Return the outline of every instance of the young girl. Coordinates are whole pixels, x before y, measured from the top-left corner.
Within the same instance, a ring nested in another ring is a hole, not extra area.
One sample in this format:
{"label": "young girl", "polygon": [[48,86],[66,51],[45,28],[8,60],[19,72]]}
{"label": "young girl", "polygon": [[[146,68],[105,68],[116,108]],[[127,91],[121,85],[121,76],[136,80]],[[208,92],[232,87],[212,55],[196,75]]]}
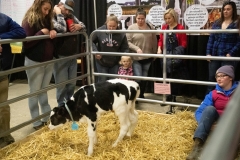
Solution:
{"label": "young girl", "polygon": [[[131,76],[133,75],[132,62],[133,64],[131,57],[129,56],[122,56],[120,62],[118,63],[122,66],[119,67],[118,74],[121,75],[126,75]],[[129,79],[127,78],[122,78],[125,79]]]}

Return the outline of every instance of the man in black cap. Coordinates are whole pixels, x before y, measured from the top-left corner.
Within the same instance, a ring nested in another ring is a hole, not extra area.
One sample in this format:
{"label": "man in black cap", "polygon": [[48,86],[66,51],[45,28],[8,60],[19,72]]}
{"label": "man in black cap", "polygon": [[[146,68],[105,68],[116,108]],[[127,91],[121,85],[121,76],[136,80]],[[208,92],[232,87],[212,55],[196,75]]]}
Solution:
{"label": "man in black cap", "polygon": [[198,109],[196,110],[195,115],[196,121],[198,122],[198,126],[194,134],[194,144],[193,148],[191,152],[187,158],[187,160],[193,160],[197,159],[200,155],[203,145],[207,138],[211,130],[214,126],[214,125],[225,110],[226,106],[238,85],[238,82],[234,81],[235,76],[234,73],[234,67],[229,65],[227,65],[220,67],[216,72],[215,76],[217,83],[215,89],[205,96],[205,98]]}
{"label": "man in black cap", "polygon": [[[54,12],[55,14],[53,20],[54,29],[59,33],[71,32],[82,31],[86,31],[85,26],[82,22],[81,22],[72,14],[74,10],[74,1],[72,0],[61,0],[58,5],[57,4],[54,8]],[[70,59],[66,60],[63,60],[58,62],[54,64],[54,70],[53,72],[56,85],[57,84],[77,77],[77,59]],[[60,37],[56,39],[55,48],[55,57],[58,58],[62,58],[76,54],[78,42],[77,41],[77,36],[67,36],[65,37]],[[60,106],[64,103],[64,99],[69,100],[73,94],[75,89],[76,81],[57,87],[56,90],[56,95],[58,106]],[[66,23],[69,19],[73,22],[72,24],[68,24]]]}

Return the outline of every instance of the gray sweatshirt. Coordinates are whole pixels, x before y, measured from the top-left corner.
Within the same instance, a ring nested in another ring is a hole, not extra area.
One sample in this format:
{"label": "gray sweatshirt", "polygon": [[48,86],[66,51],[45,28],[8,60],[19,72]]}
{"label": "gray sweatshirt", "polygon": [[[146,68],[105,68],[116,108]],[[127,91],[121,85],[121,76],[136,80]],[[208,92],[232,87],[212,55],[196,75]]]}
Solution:
{"label": "gray sweatshirt", "polygon": [[[95,33],[92,40],[93,40],[93,51],[106,52],[124,52],[128,53],[129,51],[129,49],[127,39],[125,34],[123,33],[115,33],[111,34],[107,33],[102,33],[98,32],[96,33]],[[120,56],[110,56],[102,55],[102,57],[100,60],[96,59],[99,63],[100,64],[105,67],[112,67],[118,63],[120,59]],[[97,29],[99,30],[107,30],[107,26],[105,25],[104,25]]]}

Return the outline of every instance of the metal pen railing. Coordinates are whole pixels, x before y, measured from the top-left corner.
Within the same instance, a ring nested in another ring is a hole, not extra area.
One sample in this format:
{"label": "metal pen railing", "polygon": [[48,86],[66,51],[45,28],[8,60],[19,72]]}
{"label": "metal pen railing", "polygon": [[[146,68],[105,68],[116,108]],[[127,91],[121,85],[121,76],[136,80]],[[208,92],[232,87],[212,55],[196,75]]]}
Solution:
{"label": "metal pen railing", "polygon": [[[217,83],[215,82],[200,81],[192,80],[184,80],[168,78],[165,76],[167,75],[166,70],[166,59],[169,58],[185,59],[206,60],[212,60],[233,61],[240,61],[240,57],[226,57],[210,56],[206,56],[184,55],[167,55],[166,52],[166,34],[169,33],[187,33],[191,34],[212,33],[236,33],[240,32],[236,29],[230,30],[225,30],[227,29],[223,30],[123,30],[97,30],[93,31],[89,37],[90,41],[90,53],[91,65],[94,66],[94,55],[96,54],[114,56],[124,56],[122,55],[145,57],[158,58],[162,58],[163,60],[163,78],[152,77],[132,76],[131,75],[131,79],[157,81],[165,83],[167,82],[182,83],[187,84],[208,85],[214,85]],[[132,53],[108,52],[105,52],[93,51],[92,44],[92,37],[97,33],[109,33],[107,34],[114,33],[154,33],[163,34],[164,36],[163,50],[163,54],[148,54],[144,53],[140,54]],[[163,103],[164,104],[176,105],[190,107],[197,107],[200,105],[182,103],[168,102],[166,102],[166,95],[163,95],[163,101],[157,100],[142,99],[138,98],[137,100],[145,102]],[[95,82],[95,77],[93,76],[98,76],[122,78],[130,78],[127,76],[122,76],[114,74],[108,74],[98,73],[94,71],[94,67],[91,68],[92,78],[93,82]]]}
{"label": "metal pen railing", "polygon": [[[86,53],[77,54],[75,55],[49,61],[34,65],[21,67],[16,68],[0,72],[0,76],[8,75],[14,73],[15,73],[29,69],[47,65],[53,63],[55,63],[59,61],[77,58],[81,57],[86,56],[87,66],[87,73],[67,81],[65,81],[61,83],[49,85],[49,86],[45,88],[32,93],[25,94],[15,98],[13,98],[2,103],[0,103],[0,107],[2,107],[12,103],[17,102],[24,99],[46,92],[50,90],[77,80],[83,78],[88,78],[88,83],[91,83],[90,69],[89,56],[89,47],[86,47]],[[15,42],[20,42],[36,40],[45,39],[49,38],[49,36],[48,35],[44,35],[42,36],[35,36],[27,37],[23,39],[8,39],[0,40],[0,44],[5,44]],[[6,136],[7,135],[12,132],[17,130],[27,125],[48,115],[49,115],[49,113],[45,113],[35,118],[25,122],[12,128],[6,132],[0,133],[0,137]],[[66,36],[77,35],[81,34],[85,36],[86,40],[86,45],[89,46],[88,35],[84,32],[77,32],[75,33],[60,33],[55,37],[61,37]]]}

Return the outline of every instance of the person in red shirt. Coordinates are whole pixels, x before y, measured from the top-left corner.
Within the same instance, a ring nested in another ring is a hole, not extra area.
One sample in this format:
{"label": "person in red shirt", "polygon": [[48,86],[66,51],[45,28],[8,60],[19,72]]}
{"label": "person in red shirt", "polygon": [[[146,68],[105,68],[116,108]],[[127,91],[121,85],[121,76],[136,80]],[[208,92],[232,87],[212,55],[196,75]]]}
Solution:
{"label": "person in red shirt", "polygon": [[[178,17],[174,9],[171,8],[167,10],[166,11],[164,14],[164,19],[166,23],[162,26],[162,30],[183,30],[185,29],[184,26],[178,23]],[[187,35],[184,33],[177,33],[175,34],[178,42],[178,46],[180,46],[184,48],[184,50],[187,46]],[[163,34],[160,34],[160,38],[158,42],[158,49],[157,53],[160,54],[162,54],[163,46]]]}
{"label": "person in red shirt", "polygon": [[[157,53],[159,54],[163,54],[163,47],[166,47],[166,54],[181,55],[183,55],[187,46],[187,37],[185,33],[168,33],[166,37],[166,43],[164,46],[163,41],[164,39],[163,34],[160,34],[160,38],[158,42],[158,49]],[[167,58],[166,65],[167,77],[170,78],[176,78],[187,79],[188,77],[188,73],[182,59],[177,59]],[[164,19],[166,24],[162,25],[162,30],[182,30],[185,28],[180,24],[178,22],[178,16],[174,9],[170,8],[170,9],[166,10],[164,14]],[[181,89],[182,84],[173,84],[175,83],[171,84],[171,94],[174,95],[178,95]],[[168,96],[166,101],[176,101],[176,100],[175,96]],[[163,65],[162,60],[161,58],[161,66]]]}

